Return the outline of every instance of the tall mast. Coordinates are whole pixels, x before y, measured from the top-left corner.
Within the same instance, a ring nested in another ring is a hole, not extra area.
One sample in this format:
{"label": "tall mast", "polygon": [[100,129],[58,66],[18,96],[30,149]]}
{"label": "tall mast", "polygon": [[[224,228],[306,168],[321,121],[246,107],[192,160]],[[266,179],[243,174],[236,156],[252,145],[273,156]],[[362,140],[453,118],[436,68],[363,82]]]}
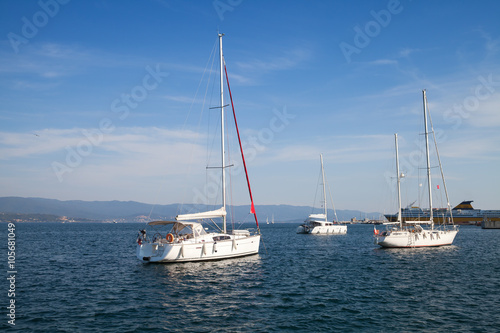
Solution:
{"label": "tall mast", "polygon": [[428,112],[430,124],[431,131],[433,135],[434,143],[436,151],[437,158],[439,165],[444,189],[447,202],[447,208],[449,212],[451,221],[453,225],[453,214],[451,206],[449,200],[446,183],[445,180],[443,169],[441,162],[438,148],[437,143],[435,132],[433,126],[432,119],[429,109]]}
{"label": "tall mast", "polygon": [[396,159],[396,164],[397,180],[398,200],[398,216],[396,221],[400,223],[400,228],[402,229],[401,209],[401,199],[400,180],[399,162],[398,149],[398,142],[397,133],[395,133],[395,139]]}
{"label": "tall mast", "polygon": [[322,154],[320,154],[321,168],[322,172],[323,188],[323,202],[325,218],[325,222],[327,222],[327,208],[326,197],[325,178],[323,163],[323,159]]}
{"label": "tall mast", "polygon": [[423,96],[424,118],[425,137],[426,147],[426,152],[427,170],[428,188],[430,216],[431,227],[433,228],[433,219],[432,196],[432,191],[430,165],[429,146],[428,137],[427,114],[427,106],[426,91],[425,89],[421,92],[423,92]]}
{"label": "tall mast", "polygon": [[[221,118],[221,146],[222,180],[222,204],[225,211],[226,209],[226,199],[225,176],[225,155],[224,132],[224,107],[223,84],[223,59],[222,42],[222,38],[224,34],[219,33],[218,36],[219,36],[220,70],[220,96]],[[223,232],[226,233],[226,217],[224,214],[223,219]]]}

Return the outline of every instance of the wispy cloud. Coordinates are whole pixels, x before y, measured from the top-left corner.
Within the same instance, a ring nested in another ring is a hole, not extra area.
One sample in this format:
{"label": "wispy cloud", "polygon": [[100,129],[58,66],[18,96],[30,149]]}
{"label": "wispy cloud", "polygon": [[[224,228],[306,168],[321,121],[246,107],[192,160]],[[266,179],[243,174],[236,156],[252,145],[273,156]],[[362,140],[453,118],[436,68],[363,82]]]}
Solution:
{"label": "wispy cloud", "polygon": [[193,99],[193,97],[184,96],[178,95],[165,95],[161,97],[163,98],[170,101],[186,103],[200,102],[202,101],[197,101]]}
{"label": "wispy cloud", "polygon": [[477,32],[478,32],[480,36],[485,42],[485,49],[488,53],[488,55],[497,54],[500,50],[500,39],[496,38],[498,39],[493,38],[490,34],[485,31],[481,29],[478,29]]}
{"label": "wispy cloud", "polygon": [[372,61],[368,64],[375,65],[398,65],[398,61],[390,59],[380,59],[378,60]]}
{"label": "wispy cloud", "polygon": [[124,155],[132,153],[136,153],[141,155],[168,154],[169,149],[161,149],[177,146],[195,144],[204,136],[189,130],[168,130],[155,127],[145,128],[134,127],[136,128],[118,128],[111,134],[104,134],[97,129],[84,129],[80,128],[66,129],[45,129],[29,133],[0,132],[0,159],[7,160],[15,158],[27,158],[61,152],[65,152],[66,147],[75,148],[83,145],[93,144],[96,150],[117,152]]}
{"label": "wispy cloud", "polygon": [[30,43],[24,47],[22,54],[13,54],[10,50],[5,48],[0,50],[0,56],[4,60],[0,64],[0,73],[20,75],[35,75],[39,77],[52,79],[56,78],[69,76],[84,72],[90,68],[94,68],[105,67],[109,68],[139,66],[144,66],[145,63],[155,63],[150,59],[141,59],[131,55],[119,55],[93,48],[89,48],[76,44],[46,43]]}
{"label": "wispy cloud", "polygon": [[237,62],[238,68],[248,71],[268,71],[287,70],[295,67],[310,57],[310,51],[303,49],[294,49],[292,50],[285,51],[283,55],[275,56],[270,58],[264,59],[256,59],[245,62]]}
{"label": "wispy cloud", "polygon": [[470,120],[470,124],[476,127],[486,127],[491,128],[496,127],[500,127],[500,92],[483,101],[481,101],[477,111],[471,112]]}
{"label": "wispy cloud", "polygon": [[454,161],[460,161],[460,163],[478,163],[490,160],[500,160],[500,136],[496,133],[482,133],[478,131],[476,136],[459,137],[455,135],[444,143],[440,144],[439,150],[441,155],[454,159]]}
{"label": "wispy cloud", "polygon": [[406,58],[410,56],[412,54],[416,52],[421,51],[419,49],[405,48],[401,50],[400,50],[398,55],[400,56],[398,57]]}

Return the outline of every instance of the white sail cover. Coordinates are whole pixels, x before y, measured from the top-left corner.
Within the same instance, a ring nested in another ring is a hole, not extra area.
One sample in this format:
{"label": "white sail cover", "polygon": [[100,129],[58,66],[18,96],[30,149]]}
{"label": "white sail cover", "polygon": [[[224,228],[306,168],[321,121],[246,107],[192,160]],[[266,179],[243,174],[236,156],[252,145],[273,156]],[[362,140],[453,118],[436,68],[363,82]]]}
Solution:
{"label": "white sail cover", "polygon": [[207,219],[214,218],[220,218],[224,216],[226,216],[226,212],[223,206],[221,208],[211,211],[197,213],[189,214],[183,214],[177,215],[175,219],[178,221],[193,220]]}
{"label": "white sail cover", "polygon": [[311,214],[307,217],[310,219],[326,219],[326,218],[325,214]]}

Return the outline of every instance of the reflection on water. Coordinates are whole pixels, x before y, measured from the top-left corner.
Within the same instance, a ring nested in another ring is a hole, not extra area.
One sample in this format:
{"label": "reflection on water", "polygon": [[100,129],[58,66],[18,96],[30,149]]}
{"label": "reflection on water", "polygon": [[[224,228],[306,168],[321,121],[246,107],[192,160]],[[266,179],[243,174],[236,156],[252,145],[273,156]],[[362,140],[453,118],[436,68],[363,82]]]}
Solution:
{"label": "reflection on water", "polygon": [[195,312],[199,312],[199,306],[211,308],[214,314],[234,309],[239,308],[242,300],[248,301],[249,297],[255,297],[250,294],[250,290],[261,288],[263,274],[262,269],[262,260],[258,254],[244,257],[218,261],[164,264],[143,264],[142,271],[145,281],[156,296],[158,304],[165,308],[170,318],[173,314],[180,315],[188,313],[196,317]]}
{"label": "reflection on water", "polygon": [[162,283],[173,283],[175,282],[182,283],[188,280],[206,280],[208,276],[216,276],[220,280],[229,280],[237,276],[258,271],[262,265],[259,254],[250,256],[225,260],[180,263],[158,264],[143,264],[145,271],[152,273],[152,276]]}

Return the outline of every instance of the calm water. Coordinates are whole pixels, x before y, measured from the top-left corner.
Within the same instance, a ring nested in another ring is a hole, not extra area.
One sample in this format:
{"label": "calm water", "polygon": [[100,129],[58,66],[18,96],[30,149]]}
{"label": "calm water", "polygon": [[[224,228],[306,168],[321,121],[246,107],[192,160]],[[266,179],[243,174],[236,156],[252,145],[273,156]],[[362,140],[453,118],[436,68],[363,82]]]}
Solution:
{"label": "calm water", "polygon": [[[499,332],[500,323],[500,230],[483,230],[477,227],[462,227],[453,246],[444,248],[389,250],[379,249],[372,241],[373,226],[350,225],[346,236],[295,235],[296,224],[264,225],[262,229],[264,242],[259,255],[239,259],[214,262],[162,265],[140,264],[135,257],[135,239],[141,224],[45,224],[17,223],[16,228],[16,325],[14,329],[7,323],[6,311],[8,283],[4,282],[1,305],[3,310],[0,329],[48,332],[87,332],[91,331],[120,332],[146,331],[193,332],[434,332]],[[5,276],[7,269],[7,225],[2,223],[2,260]]]}

